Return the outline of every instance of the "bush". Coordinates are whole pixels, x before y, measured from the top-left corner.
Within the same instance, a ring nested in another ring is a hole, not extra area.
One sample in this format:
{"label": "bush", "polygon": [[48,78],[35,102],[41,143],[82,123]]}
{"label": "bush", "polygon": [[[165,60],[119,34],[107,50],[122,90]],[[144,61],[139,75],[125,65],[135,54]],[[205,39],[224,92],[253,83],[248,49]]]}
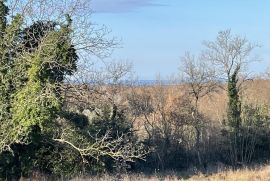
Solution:
{"label": "bush", "polygon": [[226,158],[228,162],[235,166],[243,165],[261,159],[269,157],[269,150],[270,146],[269,141],[269,126],[269,116],[268,107],[265,106],[243,105],[242,109],[241,118],[241,124],[237,130],[230,127],[225,128],[224,132],[227,139],[225,143],[227,151],[227,156]]}

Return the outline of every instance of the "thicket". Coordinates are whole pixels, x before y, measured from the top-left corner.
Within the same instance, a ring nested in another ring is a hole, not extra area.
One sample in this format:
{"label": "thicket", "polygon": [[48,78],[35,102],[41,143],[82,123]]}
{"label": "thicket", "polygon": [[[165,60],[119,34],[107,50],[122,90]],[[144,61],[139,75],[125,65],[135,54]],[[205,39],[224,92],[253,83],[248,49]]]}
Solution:
{"label": "thicket", "polygon": [[[121,80],[129,70],[128,65],[118,64],[109,64],[104,74],[100,73],[93,76],[85,74],[80,78],[89,77],[87,82],[81,80],[75,83],[75,78],[78,74],[81,57],[78,52],[80,48],[74,43],[72,15],[67,14],[62,16],[62,21],[43,20],[35,21],[30,24],[23,23],[29,19],[20,14],[11,17],[5,1],[0,1],[0,132],[0,178],[10,180],[22,177],[29,177],[36,172],[52,175],[56,177],[62,176],[69,178],[79,174],[93,174],[105,172],[172,170],[186,169],[190,167],[195,167],[206,170],[209,165],[221,162],[235,167],[244,165],[254,162],[265,161],[270,158],[270,148],[269,107],[265,105],[257,105],[244,102],[241,96],[243,80],[241,74],[249,54],[254,47],[246,39],[231,36],[230,31],[220,32],[215,42],[206,42],[207,51],[196,61],[194,56],[187,54],[184,59],[184,83],[180,86],[186,94],[176,97],[171,97],[168,87],[161,84],[140,88],[121,84]],[[214,92],[222,91],[224,86],[228,96],[227,114],[222,125],[214,124],[215,120],[209,118],[200,111],[199,104],[203,97],[210,96]],[[103,36],[102,32],[96,32],[98,42],[91,42],[88,48],[93,52],[109,48],[112,44],[101,40]],[[223,72],[225,76],[226,84],[218,82],[217,72]],[[218,65],[218,69],[209,69],[209,62]],[[71,77],[72,81],[66,81]]]}

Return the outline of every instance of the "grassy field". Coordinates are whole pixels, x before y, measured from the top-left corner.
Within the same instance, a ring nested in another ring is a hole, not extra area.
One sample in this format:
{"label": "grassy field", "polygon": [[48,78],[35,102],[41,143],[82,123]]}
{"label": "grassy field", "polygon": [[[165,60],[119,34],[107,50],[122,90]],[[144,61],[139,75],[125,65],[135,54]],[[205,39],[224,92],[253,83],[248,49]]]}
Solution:
{"label": "grassy field", "polygon": [[245,169],[233,171],[231,170],[222,172],[207,176],[205,175],[197,175],[187,180],[192,181],[216,181],[216,180],[233,181],[270,181],[270,167],[269,165],[258,169],[251,170],[249,169]]}
{"label": "grassy field", "polygon": [[175,173],[161,174],[147,175],[149,176],[139,174],[129,175],[116,176],[112,176],[106,175],[101,177],[81,178],[76,178],[71,181],[111,181],[115,180],[115,181],[119,180],[124,181],[220,181],[270,181],[270,165],[269,165],[254,169],[245,169],[221,171],[213,174],[203,174],[199,173],[192,176],[187,173]]}

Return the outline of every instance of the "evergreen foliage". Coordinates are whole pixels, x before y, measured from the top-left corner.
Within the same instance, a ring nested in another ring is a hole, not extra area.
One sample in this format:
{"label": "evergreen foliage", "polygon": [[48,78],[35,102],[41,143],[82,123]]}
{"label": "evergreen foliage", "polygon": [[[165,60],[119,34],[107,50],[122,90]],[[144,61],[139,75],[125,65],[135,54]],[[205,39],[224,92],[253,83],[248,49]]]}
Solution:
{"label": "evergreen foliage", "polygon": [[232,75],[228,75],[229,78],[228,83],[228,96],[229,100],[228,107],[228,116],[227,114],[229,126],[237,130],[240,127],[241,123],[241,103],[239,95],[239,90],[237,86],[238,82],[238,75],[240,68],[240,66],[237,66]]}
{"label": "evergreen foliage", "polygon": [[[109,126],[102,127],[88,124],[88,119],[80,113],[72,112],[63,109],[65,97],[62,91],[65,84],[65,77],[73,75],[77,71],[78,56],[75,47],[72,43],[71,39],[72,27],[72,21],[70,16],[66,15],[66,22],[62,23],[49,21],[38,21],[27,27],[23,27],[24,18],[19,15],[12,17],[10,23],[7,22],[8,9],[2,0],[0,3],[0,12],[1,16],[0,23],[1,32],[0,43],[0,142],[0,176],[3,178],[16,179],[20,176],[28,176],[35,171],[51,174],[60,175],[71,176],[78,173],[83,170],[93,171],[102,170],[105,166],[102,161],[102,157],[113,160],[131,160],[138,157],[135,152],[136,148],[130,148],[130,144],[122,145],[122,135],[118,137],[116,129],[121,128],[123,119],[121,119],[121,115],[114,112],[109,121],[105,115],[104,122],[117,120],[116,116],[120,116],[121,121],[114,123],[113,127]],[[101,129],[98,135],[94,129],[98,127]],[[108,132],[113,130],[113,136],[109,135]],[[96,137],[91,136],[92,132]],[[109,166],[112,167],[114,162]]]}

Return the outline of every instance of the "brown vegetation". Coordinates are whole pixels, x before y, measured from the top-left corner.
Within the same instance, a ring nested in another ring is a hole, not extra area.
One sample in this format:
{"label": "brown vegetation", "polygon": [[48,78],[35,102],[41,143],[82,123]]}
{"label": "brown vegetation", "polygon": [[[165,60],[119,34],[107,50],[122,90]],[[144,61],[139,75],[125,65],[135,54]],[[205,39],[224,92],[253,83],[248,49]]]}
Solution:
{"label": "brown vegetation", "polygon": [[[147,175],[143,174],[127,174],[109,175],[109,174],[97,176],[90,176],[76,177],[70,181],[113,181],[111,180],[118,181],[157,181],[270,181],[270,165],[265,165],[267,166],[263,166],[251,169],[247,168],[239,169],[236,170],[220,168],[217,173],[211,173],[203,174],[199,172],[194,171],[178,172],[168,172],[151,174]],[[23,179],[20,181],[25,181],[36,180],[43,181],[48,180],[48,177],[44,177],[39,175],[37,175],[31,179]]]}
{"label": "brown vegetation", "polygon": [[[199,111],[206,115],[209,119],[213,121],[214,124],[222,124],[223,119],[226,119],[227,99],[226,91],[221,89],[220,91],[212,93],[202,98],[199,103]],[[257,105],[270,105],[270,96],[269,92],[270,88],[270,80],[259,79],[255,79],[246,82],[244,86],[248,87],[242,95],[243,100],[245,103],[249,103]],[[148,86],[138,87],[132,88],[132,90],[139,94],[143,94],[147,93],[151,96],[154,96],[159,93],[157,91],[162,87],[164,94],[166,94],[166,108],[170,107],[175,106],[175,100],[176,100],[185,96],[188,96],[188,85],[161,85],[159,86]],[[122,95],[126,97],[131,91],[131,87],[127,87]]]}

